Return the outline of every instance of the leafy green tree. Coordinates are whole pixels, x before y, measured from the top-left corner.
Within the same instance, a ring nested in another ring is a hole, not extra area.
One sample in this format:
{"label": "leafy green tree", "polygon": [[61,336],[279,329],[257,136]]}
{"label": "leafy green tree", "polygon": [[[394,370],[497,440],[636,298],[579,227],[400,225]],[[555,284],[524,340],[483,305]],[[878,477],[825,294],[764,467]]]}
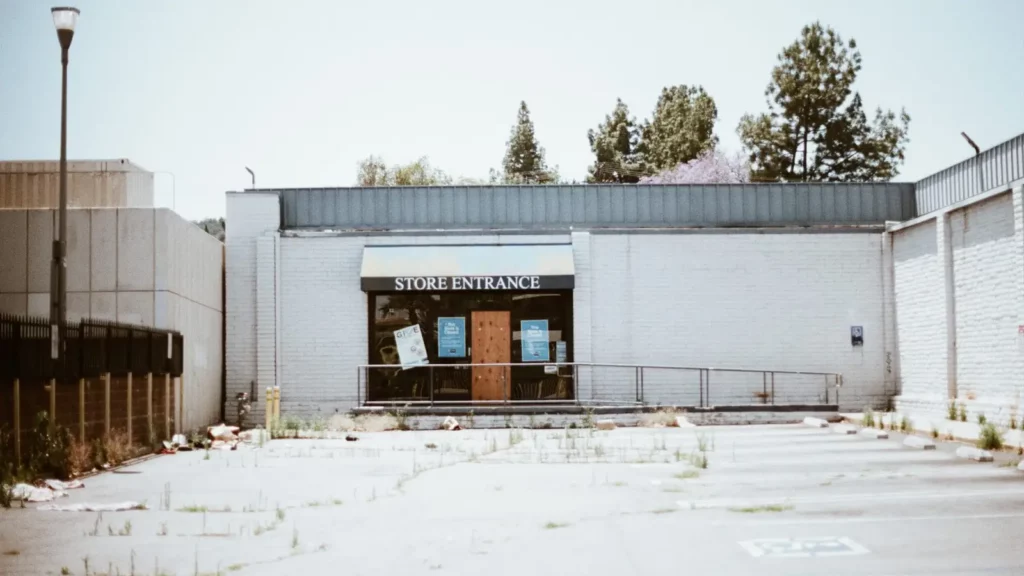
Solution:
{"label": "leafy green tree", "polygon": [[804,27],[798,40],[783,49],[772,72],[772,79],[765,92],[769,112],[755,116],[744,115],[737,131],[752,164],[752,180],[759,181],[885,181],[897,176],[908,140],[909,116],[904,109],[898,114],[877,108],[872,121],[867,118],[860,95],[851,89],[861,67],[861,56],[853,39],[847,43],[833,30],[816,22]]}
{"label": "leafy green tree", "polygon": [[512,127],[503,162],[504,171],[501,180],[505,183],[522,183],[543,184],[557,181],[557,174],[547,167],[545,159],[545,149],[539,145],[535,135],[534,125],[530,117],[527,105],[524,100],[520,105],[516,124]]}
{"label": "leafy green tree", "polygon": [[714,99],[700,86],[679,85],[663,88],[652,117],[643,127],[641,141],[637,151],[644,156],[646,170],[652,172],[668,169],[695,159],[703,153],[714,148],[718,141],[712,130],[718,114]]}
{"label": "leafy green tree", "polygon": [[423,157],[409,164],[388,166],[382,158],[372,155],[358,163],[357,185],[369,187],[382,186],[419,186],[448,185],[453,182],[452,177],[442,170],[432,167],[427,157]]}
{"label": "leafy green tree", "polygon": [[615,108],[596,129],[588,130],[588,139],[595,158],[594,164],[588,168],[587,182],[595,183],[606,182],[637,183],[645,171],[643,158],[639,151],[641,136],[641,128],[630,114],[627,105],[618,98]]}
{"label": "leafy green tree", "polygon": [[194,223],[206,232],[219,240],[224,241],[226,229],[226,224],[224,218],[207,218],[202,220],[194,221]]}

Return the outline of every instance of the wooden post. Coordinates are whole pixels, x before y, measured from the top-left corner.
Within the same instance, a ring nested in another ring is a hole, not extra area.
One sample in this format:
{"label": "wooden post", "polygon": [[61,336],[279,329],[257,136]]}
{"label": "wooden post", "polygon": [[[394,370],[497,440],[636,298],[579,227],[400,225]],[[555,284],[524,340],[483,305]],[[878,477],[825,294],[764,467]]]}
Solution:
{"label": "wooden post", "polygon": [[153,419],[153,376],[151,372],[147,374],[147,416],[148,432],[147,443],[152,443],[155,439],[155,435]]}
{"label": "wooden post", "polygon": [[281,394],[279,386],[274,386],[274,417],[275,421],[280,421],[280,394]]}
{"label": "wooden post", "polygon": [[20,380],[15,377],[13,385],[14,432],[15,454],[16,465],[20,468],[21,462],[21,429],[20,406]]}
{"label": "wooden post", "polygon": [[85,378],[79,378],[79,431],[80,441],[84,443],[86,440],[85,419],[86,385]]}
{"label": "wooden post", "polygon": [[172,414],[171,409],[171,398],[170,373],[164,375],[164,416],[165,438],[170,440],[171,436],[171,427],[170,423]]}
{"label": "wooden post", "polygon": [[273,417],[273,390],[271,387],[267,387],[265,397],[266,406],[265,413],[265,422],[267,431],[271,430]]}
{"label": "wooden post", "polygon": [[56,378],[51,378],[49,385],[49,419],[51,432],[55,430],[57,425],[56,420],[56,385],[57,381]]}
{"label": "wooden post", "polygon": [[103,374],[104,388],[104,433],[109,435],[111,428],[111,376],[109,372]]}
{"label": "wooden post", "polygon": [[131,370],[129,371],[127,377],[127,407],[126,411],[127,419],[127,425],[126,425],[129,444],[134,446],[132,431],[132,393],[133,383]]}

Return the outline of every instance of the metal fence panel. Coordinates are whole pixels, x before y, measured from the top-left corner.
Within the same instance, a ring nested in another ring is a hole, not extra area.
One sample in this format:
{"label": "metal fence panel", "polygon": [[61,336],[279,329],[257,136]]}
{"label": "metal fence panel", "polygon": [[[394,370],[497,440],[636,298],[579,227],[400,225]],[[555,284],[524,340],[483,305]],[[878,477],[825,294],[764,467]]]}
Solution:
{"label": "metal fence panel", "polygon": [[975,156],[921,180],[916,185],[916,197],[919,215],[923,215],[992,189],[1008,185],[1017,180],[1024,179],[1024,133]]}

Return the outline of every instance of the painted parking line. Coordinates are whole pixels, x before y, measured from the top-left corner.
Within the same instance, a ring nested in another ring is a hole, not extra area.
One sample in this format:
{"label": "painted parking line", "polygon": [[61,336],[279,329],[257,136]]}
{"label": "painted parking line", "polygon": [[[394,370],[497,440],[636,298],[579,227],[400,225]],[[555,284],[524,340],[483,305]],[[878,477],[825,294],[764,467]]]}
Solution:
{"label": "painted parking line", "polygon": [[843,518],[791,519],[718,521],[709,523],[713,526],[758,526],[773,525],[780,526],[784,525],[853,524],[904,522],[966,521],[1024,518],[1024,513],[996,513],[994,514],[964,515],[903,516]]}
{"label": "painted parking line", "polygon": [[856,494],[806,497],[784,497],[752,499],[729,498],[725,499],[687,500],[677,501],[677,505],[685,509],[704,509],[742,507],[752,507],[773,505],[816,504],[855,502],[873,503],[883,500],[899,500],[903,501],[937,499],[990,498],[1024,496],[1024,487],[1011,490],[919,492],[909,491],[886,493]]}
{"label": "painted parking line", "polygon": [[827,537],[789,538],[774,538],[740,541],[739,545],[756,558],[805,558],[847,556],[868,554],[869,550],[846,537]]}

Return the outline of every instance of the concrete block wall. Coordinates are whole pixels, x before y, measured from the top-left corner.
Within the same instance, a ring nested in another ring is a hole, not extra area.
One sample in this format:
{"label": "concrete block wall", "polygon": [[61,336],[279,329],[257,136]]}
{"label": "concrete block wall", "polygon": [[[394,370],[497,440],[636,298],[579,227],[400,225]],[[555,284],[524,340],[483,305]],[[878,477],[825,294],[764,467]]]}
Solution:
{"label": "concrete block wall", "polygon": [[[1018,186],[981,195],[937,213],[896,227],[891,233],[893,241],[897,325],[900,339],[901,391],[895,402],[899,410],[929,418],[944,418],[950,398],[965,405],[973,422],[981,412],[991,421],[1007,423],[1012,414],[1018,413],[1024,388],[1024,217],[1022,187]],[[900,255],[919,255],[915,258],[904,258]]]}
{"label": "concrete block wall", "polygon": [[[68,206],[76,208],[109,207],[154,207],[154,174],[124,159],[93,161],[68,161]],[[59,206],[59,161],[5,161],[0,163],[0,208],[55,208]]]}
{"label": "concrete block wall", "polygon": [[[188,428],[206,425],[219,417],[222,367],[222,287],[223,244],[168,209],[123,208],[119,209],[71,209],[68,214],[68,316],[74,321],[85,317],[177,330],[185,335],[184,375],[180,415],[182,425]],[[56,210],[0,210],[0,312],[49,316],[49,304],[51,247]]]}

